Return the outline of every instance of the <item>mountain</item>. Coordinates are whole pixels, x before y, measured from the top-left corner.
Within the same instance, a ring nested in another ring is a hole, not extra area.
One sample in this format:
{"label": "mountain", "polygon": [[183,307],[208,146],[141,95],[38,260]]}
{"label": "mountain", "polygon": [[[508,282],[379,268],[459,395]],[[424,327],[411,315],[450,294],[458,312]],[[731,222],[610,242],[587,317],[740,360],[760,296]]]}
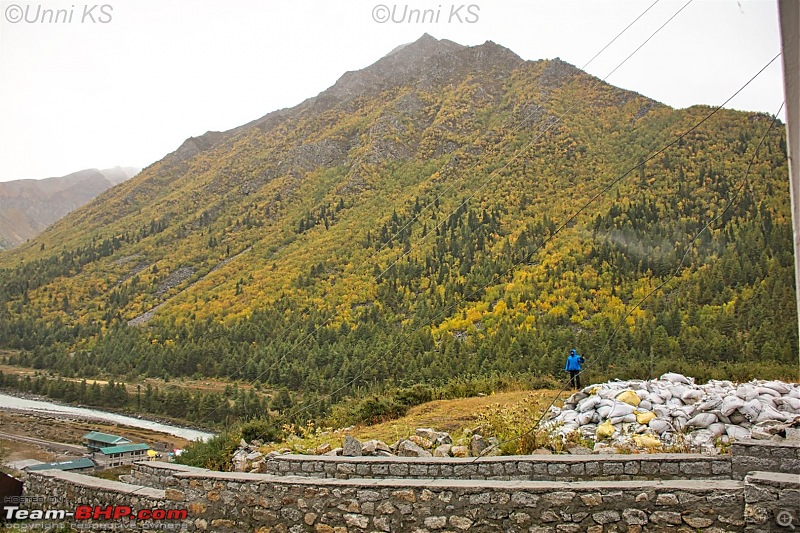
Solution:
{"label": "mountain", "polygon": [[426,35],[361,70],[344,74],[332,87],[290,109],[277,110],[233,130],[195,136],[133,178],[109,190],[56,223],[32,241],[0,255],[0,347],[25,350],[8,362],[56,370],[64,376],[208,376],[247,381],[292,391],[286,403],[334,394],[314,404],[319,411],[348,394],[364,394],[390,384],[456,381],[471,376],[525,373],[563,375],[563,361],[570,346],[585,355],[596,377],[645,377],[669,369],[703,377],[793,376],[798,348],[784,127],[762,114],[720,110],[699,106],[678,110],[606,83],[559,59],[527,61],[492,41],[472,48]]}
{"label": "mountain", "polygon": [[140,170],[129,167],[115,167],[106,170],[89,169],[76,172],[65,176],[36,180],[20,180],[0,182],[0,250],[16,246],[41,233],[45,228],[72,211],[83,205],[102,192],[134,176]]}

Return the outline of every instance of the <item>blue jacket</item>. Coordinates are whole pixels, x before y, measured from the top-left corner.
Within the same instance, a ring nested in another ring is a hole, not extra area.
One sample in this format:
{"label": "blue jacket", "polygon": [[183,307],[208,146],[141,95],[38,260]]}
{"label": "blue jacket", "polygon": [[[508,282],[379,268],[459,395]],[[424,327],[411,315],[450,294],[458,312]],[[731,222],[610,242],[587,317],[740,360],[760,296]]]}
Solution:
{"label": "blue jacket", "polygon": [[571,350],[570,355],[567,360],[565,368],[565,371],[581,371],[582,367],[582,361],[583,359],[575,350]]}

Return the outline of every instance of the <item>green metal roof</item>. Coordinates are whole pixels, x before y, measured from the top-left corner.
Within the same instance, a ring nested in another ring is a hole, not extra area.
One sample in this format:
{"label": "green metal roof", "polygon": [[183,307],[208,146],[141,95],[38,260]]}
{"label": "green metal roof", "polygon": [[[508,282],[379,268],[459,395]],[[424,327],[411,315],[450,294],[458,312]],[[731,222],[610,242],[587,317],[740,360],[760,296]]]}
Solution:
{"label": "green metal roof", "polygon": [[29,466],[26,470],[33,471],[53,469],[62,470],[70,470],[88,468],[93,468],[95,465],[90,458],[83,458],[69,461],[43,463]]}
{"label": "green metal roof", "polygon": [[100,442],[108,444],[113,444],[128,443],[132,441],[123,437],[99,432],[92,431],[84,435],[83,438],[85,440]]}
{"label": "green metal roof", "polygon": [[148,444],[142,443],[138,444],[126,444],[117,446],[109,447],[101,447],[100,450],[103,454],[108,455],[115,453],[122,453],[140,450],[146,450],[150,448]]}

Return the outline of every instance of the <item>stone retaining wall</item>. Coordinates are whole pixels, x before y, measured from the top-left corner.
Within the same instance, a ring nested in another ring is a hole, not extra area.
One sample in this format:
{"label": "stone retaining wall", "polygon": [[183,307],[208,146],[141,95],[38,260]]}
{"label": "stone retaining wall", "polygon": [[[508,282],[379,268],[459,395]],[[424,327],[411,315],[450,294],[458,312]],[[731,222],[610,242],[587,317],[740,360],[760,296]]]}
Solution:
{"label": "stone retaining wall", "polygon": [[744,482],[729,480],[701,480],[568,482],[403,479],[347,480],[204,471],[182,471],[168,467],[159,475],[156,464],[144,470],[146,476],[167,486],[162,490],[118,483],[132,488],[126,492],[106,485],[107,481],[80,475],[53,471],[36,471],[26,485],[28,495],[48,494],[57,489],[74,501],[67,505],[99,503],[174,509],[186,508],[189,512],[188,531],[230,531],[343,533],[347,531],[378,531],[430,533],[440,531],[556,532],[649,531],[674,531],[681,527],[697,528],[716,527],[724,531],[743,531]]}
{"label": "stone retaining wall", "polygon": [[130,475],[125,478],[125,481],[135,484],[161,489],[177,486],[178,480],[173,476],[177,473],[186,472],[192,472],[196,473],[209,472],[206,469],[172,463],[165,463],[164,462],[143,462],[135,463],[132,467]]}
{"label": "stone retaining wall", "polygon": [[735,442],[732,446],[732,474],[734,479],[744,479],[748,472],[756,471],[777,472],[800,475],[800,443],[793,443],[789,441],[776,442],[757,440],[744,440]]}
{"label": "stone retaining wall", "polygon": [[744,514],[748,531],[763,533],[771,531],[790,530],[795,529],[800,526],[800,475],[762,472],[756,472],[745,476],[745,505]]}
{"label": "stone retaining wall", "polygon": [[539,455],[466,458],[359,457],[347,457],[284,455],[276,456],[265,461],[262,471],[269,474],[344,479],[362,478],[377,479],[403,478],[410,479],[442,479],[571,481],[610,480],[731,479],[731,457],[726,455],[714,456],[695,454],[628,454],[622,455]]}
{"label": "stone retaining wall", "polygon": [[[181,465],[153,462],[137,463],[125,483],[54,470],[30,472],[25,485],[26,496],[34,497],[21,508],[73,509],[79,505],[120,505],[140,509],[188,510],[188,520],[171,523],[188,531],[254,531],[258,533],[339,533],[377,531],[428,533],[468,531],[526,532],[531,533],[639,531],[781,531],[800,526],[800,475],[753,472],[743,476],[744,469],[755,464],[786,471],[797,467],[797,444],[759,442],[735,444],[732,456],[661,455],[500,457],[474,459],[436,458],[362,458],[279,456],[265,463],[281,475],[215,472]],[[583,477],[684,476],[688,479],[574,481]],[[89,521],[79,525],[102,531],[115,528],[110,521]],[[543,474],[560,480],[536,481]],[[53,506],[51,496],[61,497],[60,504]],[[697,479],[704,476],[730,479]],[[130,520],[120,526],[131,529]]]}

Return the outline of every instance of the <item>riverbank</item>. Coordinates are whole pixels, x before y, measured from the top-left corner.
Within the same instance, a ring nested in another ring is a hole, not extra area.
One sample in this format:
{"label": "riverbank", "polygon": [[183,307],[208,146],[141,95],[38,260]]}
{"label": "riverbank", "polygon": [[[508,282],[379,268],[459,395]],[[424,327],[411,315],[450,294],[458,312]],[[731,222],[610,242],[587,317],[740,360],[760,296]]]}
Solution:
{"label": "riverbank", "polygon": [[161,434],[167,434],[186,441],[207,440],[215,435],[210,432],[176,425],[145,418],[89,408],[57,403],[50,400],[32,398],[28,395],[18,395],[9,391],[2,391],[0,395],[0,404],[5,412],[42,415],[57,420],[71,420],[88,422],[94,425],[116,425],[147,430]]}

